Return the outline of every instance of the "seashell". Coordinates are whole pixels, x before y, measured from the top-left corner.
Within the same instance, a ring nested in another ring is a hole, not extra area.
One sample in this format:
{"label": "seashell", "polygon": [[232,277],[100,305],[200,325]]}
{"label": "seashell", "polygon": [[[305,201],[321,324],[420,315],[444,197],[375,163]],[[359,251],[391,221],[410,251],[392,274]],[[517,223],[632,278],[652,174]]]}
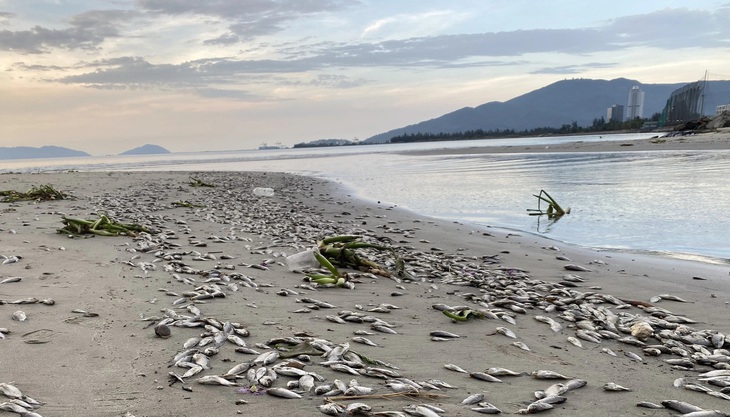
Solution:
{"label": "seashell", "polygon": [[161,338],[167,338],[171,337],[171,331],[170,327],[164,324],[161,324],[154,327],[155,335]]}

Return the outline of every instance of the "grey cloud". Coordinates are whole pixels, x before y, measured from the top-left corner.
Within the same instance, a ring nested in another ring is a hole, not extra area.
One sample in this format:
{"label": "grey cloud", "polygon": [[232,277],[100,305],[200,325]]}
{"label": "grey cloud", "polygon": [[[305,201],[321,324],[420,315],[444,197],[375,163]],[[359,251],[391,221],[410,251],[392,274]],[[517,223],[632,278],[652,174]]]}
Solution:
{"label": "grey cloud", "polygon": [[236,100],[253,101],[259,101],[263,99],[255,94],[252,94],[246,91],[226,89],[208,88],[198,88],[194,90],[198,95],[202,97],[213,98],[224,98]]}
{"label": "grey cloud", "polygon": [[664,9],[649,14],[623,17],[614,20],[603,30],[618,41],[629,46],[649,46],[666,49],[689,47],[701,47],[724,46],[730,45],[730,9],[728,4],[714,12],[708,11],[681,9]]}
{"label": "grey cloud", "polygon": [[348,0],[251,0],[247,1],[231,0],[202,1],[196,0],[137,0],[136,4],[140,9],[156,13],[172,15],[193,14],[209,16],[232,22],[229,26],[229,32],[219,37],[205,40],[204,44],[229,44],[252,39],[257,36],[272,34],[281,31],[285,22],[301,18],[305,15],[316,13],[335,11],[358,4],[360,1]]}
{"label": "grey cloud", "polygon": [[136,5],[141,9],[159,13],[174,15],[185,14],[198,14],[229,19],[247,18],[252,16],[271,15],[277,15],[295,17],[305,13],[314,13],[339,10],[343,8],[359,4],[361,1],[347,0],[249,0],[245,1],[239,0],[212,0],[208,1],[192,0],[137,0]]}
{"label": "grey cloud", "polygon": [[104,37],[111,37],[118,36],[119,32],[117,28],[118,24],[130,21],[141,16],[140,12],[128,10],[92,10],[76,15],[69,19],[69,23],[75,27],[90,31]]}
{"label": "grey cloud", "polygon": [[14,51],[29,54],[45,53],[54,48],[72,49],[83,49],[92,50],[97,48],[106,38],[120,36],[115,23],[137,17],[138,13],[131,11],[111,10],[109,11],[88,11],[72,17],[69,21],[71,27],[63,29],[49,29],[39,26],[35,26],[29,30],[17,31],[10,31],[6,30],[0,31],[0,50]]}
{"label": "grey cloud", "polygon": [[57,81],[72,84],[80,83],[93,86],[110,85],[126,85],[140,87],[194,85],[202,84],[205,80],[201,73],[195,70],[194,66],[188,65],[160,64],[154,65],[140,58],[123,57],[89,64],[89,66],[99,66],[96,71],[84,74],[64,77]]}
{"label": "grey cloud", "polygon": [[353,78],[341,75],[331,74],[320,74],[315,78],[308,81],[294,81],[294,82],[283,79],[277,82],[280,84],[287,85],[306,86],[325,87],[343,89],[353,88],[362,86],[367,84],[371,81],[361,78]]}
{"label": "grey cloud", "polygon": [[0,31],[0,50],[12,51],[29,54],[43,53],[48,51],[53,48],[80,49],[94,49],[103,41],[103,37],[91,31],[75,27],[61,30],[51,29],[47,29],[40,26],[35,26],[29,30],[21,31],[12,31],[4,30]]}
{"label": "grey cloud", "polygon": [[618,64],[612,63],[587,63],[589,64],[575,65],[562,66],[552,67],[545,67],[531,72],[531,74],[574,74],[581,73],[587,68],[591,69],[598,68],[609,68],[614,67]]}
{"label": "grey cloud", "polygon": [[35,64],[29,65],[23,62],[17,62],[12,65],[12,70],[27,71],[33,71],[40,72],[51,71],[55,72],[64,71],[68,69],[60,66],[50,65],[43,65]]}

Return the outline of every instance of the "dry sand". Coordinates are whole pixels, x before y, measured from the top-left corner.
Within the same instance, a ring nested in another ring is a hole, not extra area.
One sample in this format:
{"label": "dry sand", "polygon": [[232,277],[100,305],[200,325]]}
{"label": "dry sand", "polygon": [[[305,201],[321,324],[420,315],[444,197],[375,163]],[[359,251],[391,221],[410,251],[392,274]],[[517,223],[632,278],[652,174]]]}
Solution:
{"label": "dry sand", "polygon": [[[676,370],[663,361],[671,356],[645,357],[640,348],[606,339],[600,345],[583,340],[583,349],[570,344],[566,338],[576,335],[571,323],[536,308],[515,316],[516,324],[490,319],[454,323],[431,305],[438,304],[479,306],[466,299],[464,294],[482,295],[484,290],[440,282],[463,275],[457,269],[437,268],[448,264],[501,274],[525,272],[530,279],[560,283],[568,263],[589,267],[592,272],[574,272],[586,280],[567,292],[608,294],[646,302],[653,296],[669,293],[687,299],[687,303],[662,300],[656,305],[697,321],[692,327],[730,333],[728,266],[590,250],[557,243],[530,235],[424,218],[396,208],[355,200],[337,185],[316,179],[269,173],[70,173],[0,174],[0,190],[24,190],[33,185],[49,184],[78,196],[77,200],[0,204],[0,255],[22,257],[19,262],[0,265],[0,279],[21,276],[20,282],[0,284],[0,300],[11,301],[30,297],[55,299],[55,304],[0,305],[0,326],[12,331],[0,343],[0,382],[13,382],[23,393],[45,403],[37,412],[44,416],[279,416],[316,416],[323,399],[310,394],[296,401],[239,392],[240,388],[195,384],[200,375],[219,375],[254,356],[235,352],[233,343],[225,343],[211,361],[213,368],[189,379],[186,392],[180,383],[168,385],[168,372],[186,372],[169,364],[186,340],[204,330],[173,327],[170,339],[160,339],[140,316],[161,316],[179,296],[166,295],[165,290],[180,294],[195,287],[178,282],[153,252],[135,251],[139,244],[131,237],[70,238],[56,232],[63,215],[93,219],[102,210],[121,220],[149,224],[170,232],[168,241],[182,246],[161,251],[185,253],[181,261],[201,271],[213,271],[217,265],[233,264],[236,269],[221,272],[245,274],[259,285],[258,289],[242,286],[235,293],[224,287],[227,297],[197,304],[204,316],[243,324],[250,332],[248,346],[301,332],[339,344],[349,342],[352,349],[398,367],[402,376],[419,382],[437,378],[458,388],[441,390],[442,399],[361,399],[376,411],[401,410],[409,404],[430,403],[445,409],[444,417],[479,415],[459,403],[470,394],[479,392],[506,413],[514,413],[536,399],[533,393],[557,382],[526,377],[502,377],[503,383],[484,382],[443,368],[449,362],[475,373],[498,366],[522,372],[547,369],[589,382],[586,387],[566,393],[567,401],[546,414],[566,416],[677,415],[673,411],[636,408],[637,401],[683,400],[706,409],[730,410],[730,401],[672,386],[677,377],[696,382],[697,370]],[[312,291],[297,288],[304,275],[288,271],[280,254],[291,254],[313,245],[316,239],[278,246],[274,241],[291,242],[314,228],[322,236],[355,232],[392,240],[405,253],[437,260],[413,282],[400,284],[389,278],[362,279],[353,290],[335,288]],[[345,310],[367,309],[386,302],[402,307],[387,314],[371,313],[394,325],[398,333],[367,336],[381,346],[365,346],[351,341],[355,329],[370,329],[367,324],[335,324],[324,317]],[[306,370],[348,382],[353,378],[381,394],[390,392],[383,380],[337,372],[321,365],[316,356]],[[307,304],[296,301],[305,296],[335,304],[338,308],[292,313]],[[494,333],[497,327],[508,327],[532,350],[526,351],[511,345],[516,340]],[[430,341],[429,332],[439,329],[459,334],[462,338],[443,342]],[[533,318],[540,313],[554,318],[565,326],[558,334]],[[272,187],[276,193],[273,198],[257,198],[250,192],[257,186]],[[216,188],[189,187],[189,175],[217,184]],[[629,392],[604,392],[602,386],[610,381],[633,389]],[[191,251],[214,254],[218,260],[193,261]],[[635,306],[621,311],[611,304],[601,304],[617,313],[646,314]],[[183,200],[204,206],[199,208],[176,208],[170,203]],[[274,259],[268,271],[245,267]],[[10,320],[17,309],[28,314],[25,323]],[[645,358],[643,364],[623,355],[628,350]],[[282,387],[292,378],[281,375],[273,386]],[[276,294],[283,287],[301,294],[285,296]],[[99,317],[84,317],[73,309],[97,313]],[[156,269],[144,271],[139,263],[153,263]],[[203,282],[204,276],[179,274]],[[609,347],[618,357],[601,352]],[[236,259],[219,260],[224,253]]]}

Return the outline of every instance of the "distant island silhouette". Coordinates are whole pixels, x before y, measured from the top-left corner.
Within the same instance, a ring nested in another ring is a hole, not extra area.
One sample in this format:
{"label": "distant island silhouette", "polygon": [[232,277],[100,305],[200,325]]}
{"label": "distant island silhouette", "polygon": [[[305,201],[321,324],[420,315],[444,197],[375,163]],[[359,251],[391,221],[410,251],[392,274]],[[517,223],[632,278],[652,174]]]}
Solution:
{"label": "distant island silhouette", "polygon": [[44,146],[39,148],[22,146],[20,147],[0,147],[0,160],[17,159],[53,158],[74,157],[78,157],[91,156],[88,153],[67,148],[55,146]]}
{"label": "distant island silhouette", "polygon": [[[21,146],[19,147],[0,147],[0,160],[23,159],[54,158],[86,157],[91,155],[85,152],[57,146],[51,146],[33,147]],[[172,152],[158,145],[147,144],[119,154],[120,155],[139,155],[168,154]]]}
{"label": "distant island silhouette", "polygon": [[160,146],[151,144],[147,144],[127,151],[119,154],[120,155],[137,155],[158,154],[167,154],[172,152]]}

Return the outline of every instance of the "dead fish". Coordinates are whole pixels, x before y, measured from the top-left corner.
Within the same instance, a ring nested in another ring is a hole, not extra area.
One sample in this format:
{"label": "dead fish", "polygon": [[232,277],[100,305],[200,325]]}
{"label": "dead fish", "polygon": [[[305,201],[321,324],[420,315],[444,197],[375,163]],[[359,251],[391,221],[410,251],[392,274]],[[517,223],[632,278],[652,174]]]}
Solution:
{"label": "dead fish", "polygon": [[484,398],[484,394],[480,393],[476,393],[469,396],[464,399],[461,403],[463,405],[470,405],[475,404],[481,402]]}
{"label": "dead fish", "polygon": [[371,327],[372,329],[382,333],[393,334],[397,334],[397,332],[391,328],[386,326],[380,325],[372,325]]}
{"label": "dead fish", "polygon": [[181,377],[183,379],[191,377],[203,371],[203,367],[198,365],[194,365],[185,372]]}
{"label": "dead fish", "polygon": [[577,338],[570,336],[567,339],[570,343],[582,349],[583,347],[582,343]]}
{"label": "dead fish", "polygon": [[332,402],[327,404],[318,405],[317,408],[320,412],[326,415],[335,416],[341,416],[345,413],[345,409],[341,406],[336,403]]}
{"label": "dead fish", "polygon": [[666,408],[662,405],[653,403],[646,401],[641,401],[636,404],[637,407],[639,407],[651,409],[663,409]]}
{"label": "dead fish", "polygon": [[700,410],[702,411],[698,411],[682,414],[682,417],[727,417],[727,414],[718,410]]}
{"label": "dead fish", "polygon": [[610,349],[608,348],[602,348],[602,352],[603,352],[611,356],[617,357],[617,354]]}
{"label": "dead fish", "polygon": [[471,372],[473,373],[469,373],[470,377],[488,382],[498,383],[502,383],[502,380],[499,379],[493,376],[483,372]]}
{"label": "dead fish", "polygon": [[460,338],[461,336],[457,334],[445,331],[439,330],[434,331],[430,332],[430,336],[434,337],[447,338]]}
{"label": "dead fish", "polygon": [[0,284],[4,284],[18,282],[22,280],[22,278],[20,277],[11,277],[4,279],[1,282],[0,280]]}
{"label": "dead fish", "polygon": [[197,346],[201,339],[200,337],[192,337],[188,339],[183,343],[183,349],[188,349]]}
{"label": "dead fish", "polygon": [[669,294],[661,294],[657,296],[659,297],[663,300],[668,300],[680,302],[688,302],[688,301],[681,298],[680,297]]}
{"label": "dead fish", "polygon": [[548,370],[537,370],[530,373],[531,376],[537,379],[563,379],[567,380],[571,379],[571,378],[556,372]]}
{"label": "dead fish", "polygon": [[471,408],[471,410],[479,413],[486,414],[501,414],[502,412],[501,410],[492,404],[487,402],[480,402],[477,407],[475,407]]}
{"label": "dead fish", "polygon": [[208,375],[200,378],[196,380],[199,384],[208,385],[234,386],[239,386],[239,384],[230,381],[226,379],[216,375]]}
{"label": "dead fish", "polygon": [[491,367],[485,371],[487,374],[495,376],[520,376],[525,375],[525,373],[517,372],[504,368],[495,367]]}
{"label": "dead fish", "polygon": [[591,270],[582,266],[574,264],[566,264],[565,266],[564,264],[564,269],[571,271],[591,272]]}
{"label": "dead fish", "polygon": [[34,304],[39,302],[38,298],[33,297],[30,297],[26,298],[12,301],[8,301],[7,304]]}
{"label": "dead fish", "polygon": [[7,397],[13,399],[22,399],[24,396],[21,391],[21,390],[14,386],[8,383],[0,383],[0,391]]}
{"label": "dead fish", "polygon": [[554,407],[550,404],[545,402],[537,401],[530,404],[527,408],[518,410],[517,414],[532,414],[553,409]]}
{"label": "dead fish", "polygon": [[516,334],[514,332],[507,328],[503,327],[498,327],[494,330],[498,333],[510,338],[517,338]]}
{"label": "dead fish", "polygon": [[576,336],[581,339],[594,343],[599,344],[601,343],[601,339],[599,334],[597,332],[593,332],[581,329],[580,329],[576,331]]}
{"label": "dead fish", "polygon": [[345,409],[345,413],[344,415],[348,416],[352,416],[356,415],[365,414],[371,411],[372,408],[368,405],[364,403],[354,402],[356,403],[350,403]]}
{"label": "dead fish", "polygon": [[277,388],[268,388],[266,391],[267,394],[277,397],[288,399],[299,399],[303,397],[299,394],[286,388],[275,387]]}
{"label": "dead fish", "polygon": [[526,344],[521,341],[516,341],[511,344],[521,349],[526,351],[530,351],[530,349]]}
{"label": "dead fish", "polygon": [[11,319],[15,321],[23,322],[27,320],[27,316],[25,312],[18,310],[12,314]]}
{"label": "dead fish", "polygon": [[363,344],[371,346],[379,346],[379,345],[366,338],[362,336],[355,336],[357,337],[353,337],[352,340],[357,343]]}
{"label": "dead fish", "polygon": [[639,362],[643,362],[643,360],[641,357],[634,353],[629,351],[625,351],[624,354],[631,359]]}
{"label": "dead fish", "polygon": [[612,382],[611,382],[604,384],[603,389],[605,391],[610,391],[614,392],[625,391],[631,391],[631,389],[621,386]]}
{"label": "dead fish", "polygon": [[302,375],[298,381],[299,388],[303,391],[306,392],[310,392],[314,387],[315,378],[311,375],[309,374],[305,374],[307,375]]}
{"label": "dead fish", "polygon": [[351,367],[344,364],[336,363],[333,364],[329,367],[334,370],[340,372],[347,373],[358,376],[362,375],[358,372],[358,371]]}
{"label": "dead fish", "polygon": [[552,318],[544,316],[539,316],[539,315],[534,317],[535,320],[548,324],[550,327],[554,332],[558,332],[562,330],[563,326]]}
{"label": "dead fish", "polygon": [[225,373],[224,376],[234,376],[243,374],[243,373],[248,371],[254,365],[250,362],[244,362],[236,365]]}
{"label": "dead fish", "polygon": [[454,364],[446,364],[443,366],[447,369],[457,372],[464,373],[468,374],[469,372],[458,366]]}
{"label": "dead fish", "polygon": [[702,408],[682,401],[672,400],[665,400],[661,402],[664,407],[684,414],[690,413],[704,410]]}

